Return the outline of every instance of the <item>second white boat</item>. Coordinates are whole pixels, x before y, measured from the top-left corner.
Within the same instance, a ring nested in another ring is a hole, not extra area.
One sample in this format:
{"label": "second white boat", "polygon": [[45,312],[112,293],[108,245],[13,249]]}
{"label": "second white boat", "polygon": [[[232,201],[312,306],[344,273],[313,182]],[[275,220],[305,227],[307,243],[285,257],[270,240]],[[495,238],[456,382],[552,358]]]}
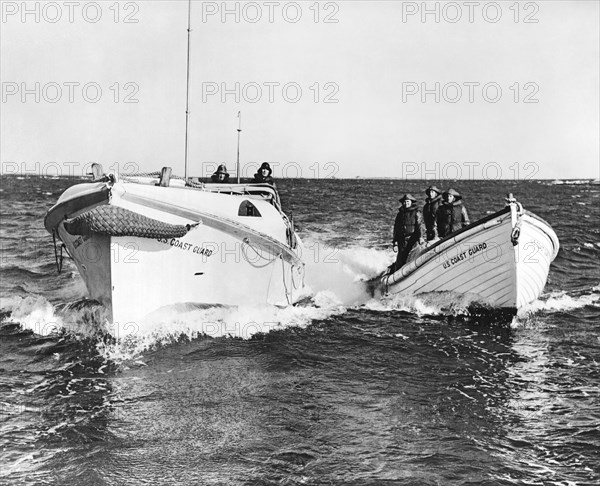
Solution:
{"label": "second white boat", "polygon": [[474,223],[424,248],[413,251],[407,263],[395,272],[386,272],[372,281],[371,285],[379,295],[415,295],[446,292],[468,296],[468,300],[485,306],[514,312],[538,298],[546,283],[551,262],[555,259],[559,249],[558,238],[548,223],[531,212],[524,210],[520,203],[513,201],[501,210]]}

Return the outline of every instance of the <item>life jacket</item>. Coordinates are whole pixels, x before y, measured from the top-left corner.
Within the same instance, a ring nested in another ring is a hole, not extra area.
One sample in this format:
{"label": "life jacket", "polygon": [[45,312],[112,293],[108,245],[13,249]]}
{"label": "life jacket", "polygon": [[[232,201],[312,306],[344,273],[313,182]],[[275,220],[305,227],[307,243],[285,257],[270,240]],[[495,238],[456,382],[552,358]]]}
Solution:
{"label": "life jacket", "polygon": [[452,203],[443,202],[438,208],[436,215],[438,233],[441,238],[453,232],[456,231],[462,227],[462,212],[463,210],[462,201],[459,200]]}
{"label": "life jacket", "polygon": [[403,207],[400,208],[396,217],[394,228],[394,241],[402,242],[405,239],[413,235],[420,236],[420,228],[418,218],[419,210],[415,207],[407,209]]}
{"label": "life jacket", "polygon": [[427,198],[425,203],[423,207],[423,216],[428,235],[428,239],[433,237],[433,229],[436,222],[436,214],[437,210],[441,203],[441,194],[433,199]]}

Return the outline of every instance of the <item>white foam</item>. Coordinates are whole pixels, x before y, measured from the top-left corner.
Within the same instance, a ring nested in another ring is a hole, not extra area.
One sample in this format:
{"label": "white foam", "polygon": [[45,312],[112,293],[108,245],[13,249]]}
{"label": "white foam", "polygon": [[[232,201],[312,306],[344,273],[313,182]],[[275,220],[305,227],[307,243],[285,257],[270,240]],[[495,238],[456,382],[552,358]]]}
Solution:
{"label": "white foam", "polygon": [[[518,317],[521,318],[540,311],[547,312],[558,312],[581,308],[587,306],[600,306],[600,295],[596,294],[585,294],[577,296],[571,296],[564,292],[554,292],[545,298],[536,300],[518,311]],[[597,287],[595,287],[591,290],[596,291]]]}
{"label": "white foam", "polygon": [[115,339],[114,344],[106,344],[102,338],[98,344],[99,351],[106,357],[115,361],[132,360],[145,350],[182,339],[193,339],[201,336],[216,337],[229,337],[247,339],[258,333],[266,333],[291,327],[304,327],[312,322],[345,312],[347,307],[361,305],[370,299],[363,280],[377,275],[382,272],[393,258],[393,253],[381,250],[360,248],[326,249],[322,245],[317,252],[307,259],[306,281],[312,296],[301,305],[280,308],[268,305],[226,307],[222,306],[204,307],[189,305],[171,306],[155,312],[144,321],[123,326],[109,324],[104,313],[98,310],[98,306],[80,306],[58,310],[47,300],[40,296],[31,296],[24,299],[15,297],[1,306],[11,312],[11,320],[39,335],[67,332],[77,337],[91,338],[108,331]]}
{"label": "white foam", "polygon": [[[106,357],[118,362],[138,359],[141,353],[158,345],[205,336],[213,338],[228,337],[247,339],[259,333],[266,333],[291,327],[305,327],[315,320],[321,320],[344,313],[348,307],[362,307],[374,311],[404,311],[419,315],[469,314],[468,307],[476,301],[468,296],[445,293],[414,296],[394,296],[375,300],[368,294],[364,281],[377,276],[394,260],[392,251],[374,248],[352,247],[341,249],[325,249],[322,245],[318,252],[306,256],[306,281],[311,296],[300,305],[282,308],[266,305],[223,307],[175,306],[159,310],[143,322],[120,327],[109,324],[101,307],[84,305],[58,310],[42,296],[17,297],[3,300],[1,307],[11,312],[10,320],[39,335],[66,332],[78,337],[91,338],[108,331],[115,339],[114,343],[106,345],[104,339],[98,339],[98,350]],[[572,296],[562,292],[556,292],[529,305],[518,314],[523,317],[537,312],[553,312],[579,308],[589,305],[600,306],[600,284],[589,294]],[[68,294],[77,294],[76,289],[71,289]]]}
{"label": "white foam", "polygon": [[32,295],[24,298],[14,297],[2,301],[2,309],[10,312],[9,320],[20,325],[23,329],[31,331],[37,335],[46,336],[66,333],[78,339],[94,338],[99,335],[103,335],[110,329],[107,310],[100,305],[91,303],[71,308],[67,306],[60,308],[56,307],[45,298],[38,295]]}
{"label": "white foam", "polygon": [[306,248],[319,249],[306,258],[306,282],[316,296],[325,291],[330,298],[345,306],[355,306],[363,304],[368,301],[370,297],[368,293],[364,282],[382,273],[393,260],[393,252],[373,248],[353,247],[341,249],[327,248],[317,243],[309,243]]}
{"label": "white foam", "polygon": [[117,362],[136,359],[140,354],[159,345],[165,345],[182,340],[192,340],[200,337],[221,338],[226,337],[248,339],[259,333],[267,333],[292,327],[305,327],[315,320],[321,320],[336,314],[345,312],[346,308],[328,296],[315,299],[326,306],[312,305],[280,308],[268,305],[240,306],[225,307],[219,306],[196,309],[184,306],[168,307],[154,313],[140,325],[131,325],[125,334],[118,336],[119,330],[113,331],[113,335],[117,334],[118,339],[110,345],[100,343],[99,350],[105,357]]}
{"label": "white foam", "polygon": [[403,295],[399,294],[387,296],[378,300],[372,299],[363,306],[369,310],[378,311],[402,311],[412,313],[420,316],[431,315],[468,315],[470,305],[477,301],[476,297],[465,295],[461,295],[447,292],[416,295]]}
{"label": "white foam", "polygon": [[564,180],[557,179],[553,181],[552,180],[551,184],[556,185],[579,185],[588,184],[592,183],[592,179],[568,180],[570,179]]}
{"label": "white foam", "polygon": [[57,332],[63,328],[63,320],[55,314],[55,307],[47,300],[41,296],[29,296],[25,298],[15,297],[3,299],[1,306],[4,310],[10,311],[10,321],[20,324],[23,329],[30,330],[39,335],[46,336]]}
{"label": "white foam", "polygon": [[230,307],[217,306],[197,309],[192,306],[176,306],[162,309],[154,313],[143,322],[120,327],[109,323],[106,318],[106,309],[96,305],[85,305],[74,308],[58,309],[42,296],[16,297],[2,300],[3,309],[11,312],[10,321],[19,324],[26,329],[43,336],[55,335],[65,332],[77,339],[103,338],[108,331],[116,340],[109,343],[104,339],[98,339],[97,347],[101,355],[114,362],[134,361],[146,350],[185,339],[193,339],[203,336],[215,338],[224,337],[248,339],[258,333],[266,333],[291,327],[305,327],[315,320],[321,320],[347,310],[332,293],[321,292],[315,296],[314,304],[281,308],[265,305]]}

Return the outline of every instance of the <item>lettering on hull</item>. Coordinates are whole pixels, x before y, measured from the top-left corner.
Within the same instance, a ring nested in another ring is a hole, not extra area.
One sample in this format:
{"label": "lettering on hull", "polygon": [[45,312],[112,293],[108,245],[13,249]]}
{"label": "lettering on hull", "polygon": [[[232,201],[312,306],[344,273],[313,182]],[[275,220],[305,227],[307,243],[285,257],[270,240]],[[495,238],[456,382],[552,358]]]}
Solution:
{"label": "lettering on hull", "polygon": [[179,239],[175,238],[167,239],[169,238],[158,238],[157,241],[164,244],[169,245],[180,250],[185,251],[191,252],[195,254],[204,256],[209,257],[213,254],[214,250],[204,247],[201,245],[194,245],[188,242],[184,242]]}
{"label": "lettering on hull", "polygon": [[464,251],[457,255],[445,261],[442,265],[444,269],[448,269],[454,265],[466,260],[468,256],[471,257],[484,250],[487,248],[487,243],[480,243],[469,248],[468,250]]}

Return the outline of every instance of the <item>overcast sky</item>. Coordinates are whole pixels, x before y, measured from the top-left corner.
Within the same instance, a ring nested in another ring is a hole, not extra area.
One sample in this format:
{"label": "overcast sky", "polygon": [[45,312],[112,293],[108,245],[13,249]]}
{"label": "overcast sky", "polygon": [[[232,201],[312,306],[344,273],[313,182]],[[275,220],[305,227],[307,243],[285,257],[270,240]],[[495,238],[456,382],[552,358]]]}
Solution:
{"label": "overcast sky", "polygon": [[[336,2],[230,2],[226,3],[192,1],[190,121],[190,175],[207,175],[220,163],[235,168],[237,113],[242,111],[241,157],[245,175],[252,174],[258,162],[269,161],[275,166],[275,176],[435,178],[599,178],[599,1],[465,2],[340,1]],[[183,176],[184,161],[187,0],[120,2],[15,2],[2,0],[1,47],[2,104],[0,157],[4,174],[24,170],[80,173],[86,164],[97,161],[108,167],[149,171],[168,165]]]}

